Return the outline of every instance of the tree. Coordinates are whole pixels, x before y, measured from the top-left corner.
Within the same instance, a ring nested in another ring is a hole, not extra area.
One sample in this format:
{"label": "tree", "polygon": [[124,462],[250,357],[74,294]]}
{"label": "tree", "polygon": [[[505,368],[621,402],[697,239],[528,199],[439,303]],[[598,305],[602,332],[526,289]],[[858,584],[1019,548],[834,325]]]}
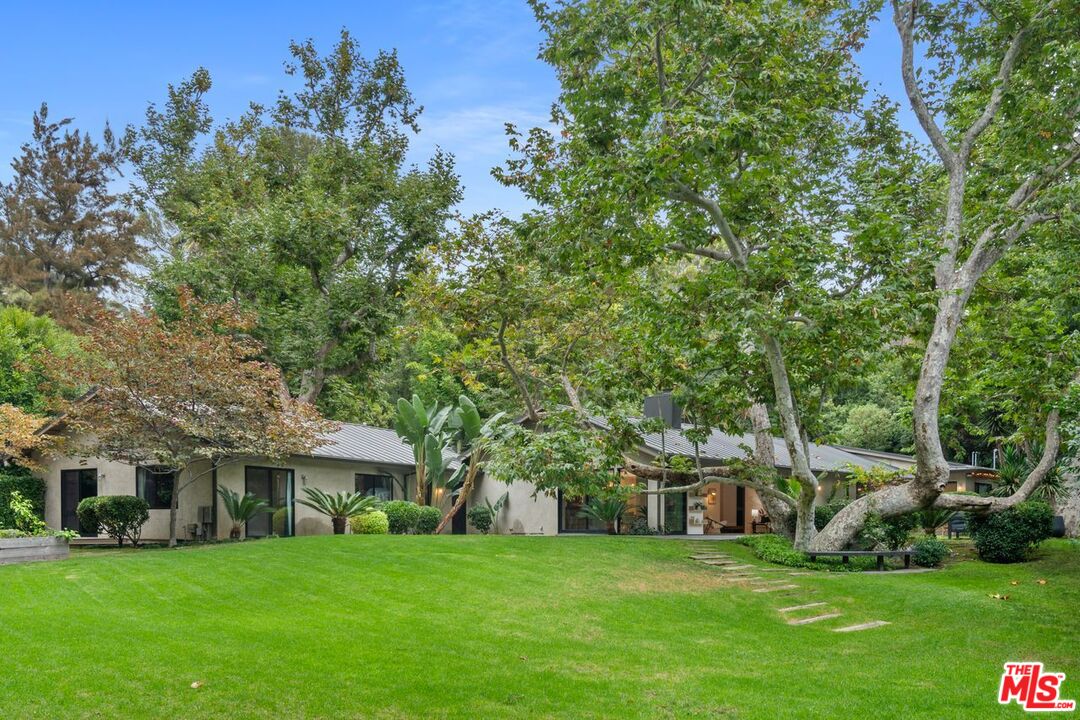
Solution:
{"label": "tree", "polygon": [[464,462],[464,471],[455,501],[448,512],[443,516],[435,530],[435,534],[439,534],[461,509],[475,487],[476,480],[488,458],[489,447],[497,436],[499,423],[506,413],[500,412],[483,421],[474,403],[466,396],[462,395],[458,399],[451,424],[456,430],[457,449]]}
{"label": "tree", "polygon": [[67,420],[75,429],[91,429],[82,453],[137,465],[158,466],[174,471],[178,480],[171,497],[169,546],[175,546],[178,500],[184,489],[213,470],[242,456],[282,458],[295,453],[309,454],[332,427],[310,407],[281,393],[278,369],[257,359],[263,350],[249,335],[255,320],[232,305],[199,303],[186,289],[180,289],[177,317],[167,320],[150,308],[121,315],[100,307],[90,316],[84,343],[85,356],[56,360],[51,372],[71,377],[92,390],[88,398],[69,406]]}
{"label": "tree", "polygon": [[49,317],[35,315],[21,308],[10,306],[0,306],[0,403],[8,403],[28,412],[41,415],[47,412],[52,392],[75,393],[76,389],[69,386],[51,389],[47,387],[49,379],[45,362],[49,355],[66,356],[79,352],[78,338],[61,328]]}
{"label": "tree", "polygon": [[31,470],[39,469],[33,455],[55,448],[56,439],[39,432],[47,420],[44,417],[32,414],[10,404],[0,402],[0,468],[15,464]]}
{"label": "tree", "polygon": [[[772,403],[791,457],[799,492],[793,508],[797,543],[805,548],[812,537],[817,478],[810,469],[806,420],[814,405],[807,397],[822,394],[852,372],[898,318],[887,296],[911,293],[903,274],[885,274],[885,257],[905,244],[895,225],[909,225],[908,188],[896,184],[897,176],[923,166],[890,122],[895,109],[880,100],[865,107],[852,56],[862,33],[861,16],[812,4],[772,2],[695,6],[664,2],[642,9],[614,0],[599,0],[567,6],[533,5],[549,39],[541,55],[557,70],[563,89],[553,115],[558,134],[535,129],[525,138],[512,129],[511,145],[518,153],[499,174],[505,181],[523,187],[542,207],[543,222],[554,228],[548,252],[566,265],[611,274],[632,272],[648,286],[640,290],[641,331],[636,352],[651,374],[676,386],[698,425],[736,426],[755,402]],[[684,475],[691,484],[659,491],[683,492],[710,481],[747,481],[711,467]],[[872,213],[866,208],[868,195],[881,203]]]}
{"label": "tree", "polygon": [[[1080,31],[1080,19],[1053,1],[1029,7],[995,2],[988,9],[950,0],[938,3],[892,0],[893,18],[902,44],[901,71],[908,100],[937,158],[944,200],[932,237],[939,251],[932,276],[937,302],[914,394],[915,477],[909,482],[863,497],[839,512],[816,540],[816,547],[836,547],[858,531],[871,511],[886,517],[931,507],[987,514],[1008,509],[1027,499],[1053,469],[1061,439],[1059,428],[1062,398],[1076,392],[1076,365],[1067,363],[1051,384],[1042,386],[1035,402],[1044,417],[1044,449],[1039,461],[1012,495],[992,498],[943,493],[949,474],[940,436],[940,408],[948,363],[968,304],[984,276],[1004,258],[1028,247],[1045,247],[1051,236],[1043,230],[1047,223],[1075,219],[1076,173],[1071,169],[1080,157],[1077,123],[1080,101],[1075,92],[1075,65],[1063,42]],[[925,43],[931,83],[924,90],[915,56],[917,42]],[[1023,392],[1025,383],[1013,387]]]}
{"label": "tree", "polygon": [[455,408],[451,405],[441,406],[437,403],[427,407],[419,396],[414,394],[411,401],[399,397],[394,424],[396,434],[415,452],[416,504],[422,506],[428,502],[428,485],[435,486],[445,482],[444,474],[446,469],[445,454],[449,447],[452,434],[448,423]]}
{"label": "tree", "polygon": [[379,364],[378,347],[394,326],[406,281],[419,266],[420,251],[439,243],[460,191],[451,156],[437,150],[425,167],[406,166],[409,134],[416,132],[419,113],[394,52],[380,52],[372,59],[363,57],[350,33],[344,31],[330,55],[320,56],[311,41],[291,44],[286,73],[300,80],[299,90],[282,94],[272,110],[257,106],[241,119],[215,128],[203,98],[211,85],[209,74],[201,69],[186,82],[169,88],[169,100],[162,111],[151,105],[142,128],[129,128],[124,143],[131,153],[145,201],[155,207],[171,230],[166,258],[154,271],[149,294],[163,313],[174,305],[173,286],[190,285],[200,297],[217,302],[235,300],[259,318],[255,331],[298,399],[314,404],[334,380],[362,380]]}
{"label": "tree", "polygon": [[61,322],[73,321],[79,304],[102,293],[119,290],[130,277],[132,267],[144,257],[138,238],[146,225],[135,210],[129,193],[113,193],[109,186],[118,180],[122,156],[107,125],[100,146],[79,130],[66,130],[71,118],[50,123],[46,103],[33,116],[33,139],[22,146],[22,155],[11,163],[15,174],[10,183],[0,185],[0,285],[8,300],[26,304],[36,311],[46,311]]}
{"label": "tree", "polygon": [[[918,2],[894,6],[904,52],[900,62],[910,99],[938,154],[936,161],[898,132],[892,103],[866,98],[852,56],[865,34],[866,7],[763,1],[734,6],[663,3],[632,11],[619,0],[595,0],[552,8],[537,2],[533,7],[549,39],[541,55],[556,68],[563,89],[553,116],[558,134],[534,128],[526,138],[511,129],[511,145],[518,153],[499,174],[534,197],[547,221],[562,231],[552,238],[551,254],[580,266],[618,271],[663,268],[647,317],[644,358],[662,358],[660,377],[676,382],[701,424],[731,425],[755,401],[771,404],[790,455],[799,493],[793,509],[798,547],[837,548],[849,542],[872,514],[891,517],[938,504],[985,512],[1018,500],[940,496],[949,475],[938,431],[940,399],[949,352],[976,282],[1035,226],[1069,214],[1070,167],[1077,157],[1075,93],[1065,92],[1073,72],[1060,40],[1076,34],[1073,14],[1052,12],[1053,2],[1031,15],[1004,3],[989,13],[963,2],[939,3],[921,17]],[[812,516],[818,480],[810,469],[807,447],[815,409],[874,353],[899,336],[927,341],[912,409],[918,470],[914,480],[869,494],[847,507],[816,537]],[[930,55],[945,61],[933,74],[935,96],[930,106],[919,91],[912,59],[916,16]],[[684,475],[688,484],[664,490],[685,491],[713,481],[747,482],[712,467]],[[1048,412],[1046,453],[1056,452],[1057,412]],[[1046,474],[1040,462],[1018,499]],[[949,116],[946,136],[934,122],[935,111]],[[661,469],[639,468],[645,478]]]}

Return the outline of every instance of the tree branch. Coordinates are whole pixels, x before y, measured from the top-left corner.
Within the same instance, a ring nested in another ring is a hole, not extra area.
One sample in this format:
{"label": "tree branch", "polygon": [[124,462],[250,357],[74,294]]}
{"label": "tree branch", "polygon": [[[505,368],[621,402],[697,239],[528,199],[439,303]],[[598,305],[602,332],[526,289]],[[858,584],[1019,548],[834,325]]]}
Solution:
{"label": "tree branch", "polygon": [[713,248],[703,247],[690,247],[681,243],[670,243],[665,247],[672,251],[695,255],[719,261],[731,263],[732,259],[731,254]]}

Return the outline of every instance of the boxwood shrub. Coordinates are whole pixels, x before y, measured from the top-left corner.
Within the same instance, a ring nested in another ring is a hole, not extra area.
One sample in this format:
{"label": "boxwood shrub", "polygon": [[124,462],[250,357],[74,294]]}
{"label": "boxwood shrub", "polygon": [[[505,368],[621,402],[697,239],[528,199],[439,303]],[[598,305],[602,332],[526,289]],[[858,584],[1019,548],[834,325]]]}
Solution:
{"label": "boxwood shrub", "polygon": [[913,553],[912,560],[915,564],[924,567],[937,567],[948,556],[949,552],[948,545],[935,537],[925,537],[916,541],[912,546]]}
{"label": "boxwood shrub", "polygon": [[16,466],[0,467],[0,528],[15,528],[15,518],[10,508],[11,497],[13,492],[19,492],[23,498],[28,499],[38,517],[44,518],[45,481],[34,476],[26,469]]}
{"label": "boxwood shrub", "polygon": [[1021,562],[1027,559],[1031,550],[1052,534],[1053,512],[1049,505],[1042,501],[1029,500],[1018,504],[1006,510],[988,515],[969,514],[968,527],[980,559],[988,562],[1001,563]]}
{"label": "boxwood shrub", "polygon": [[442,513],[437,507],[429,506],[424,506],[419,508],[419,513],[416,527],[416,531],[421,534],[433,534],[442,519]]}
{"label": "boxwood shrub", "polygon": [[396,500],[385,503],[382,508],[388,518],[389,530],[390,534],[405,534],[415,530],[420,516],[420,506],[413,502],[401,500]]}
{"label": "boxwood shrub", "polygon": [[349,522],[352,533],[357,535],[364,534],[387,534],[389,531],[389,522],[387,514],[382,511],[372,511],[363,514],[350,517]]}

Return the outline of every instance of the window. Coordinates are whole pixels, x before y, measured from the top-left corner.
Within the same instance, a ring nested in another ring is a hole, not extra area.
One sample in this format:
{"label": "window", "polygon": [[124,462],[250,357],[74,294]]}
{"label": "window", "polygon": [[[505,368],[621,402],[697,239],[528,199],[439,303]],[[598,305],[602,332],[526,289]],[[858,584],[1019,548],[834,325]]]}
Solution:
{"label": "window", "polygon": [[560,503],[559,510],[560,524],[559,531],[566,533],[601,533],[606,532],[606,524],[594,518],[582,515],[582,510],[588,503],[590,499],[587,495],[585,498],[571,498],[563,497],[560,491],[559,498]]}
{"label": "window", "polygon": [[169,509],[171,505],[172,494],[176,484],[176,472],[170,469],[151,467],[138,467],[136,471],[136,493],[138,497],[145,500],[148,504],[150,509]]}
{"label": "window", "polygon": [[392,499],[393,493],[393,478],[389,476],[384,475],[357,473],[355,476],[355,491],[364,495],[375,497],[382,501],[388,501]]}
{"label": "window", "polygon": [[980,495],[989,495],[992,491],[993,487],[991,483],[985,482],[974,482],[974,488],[975,492]]}

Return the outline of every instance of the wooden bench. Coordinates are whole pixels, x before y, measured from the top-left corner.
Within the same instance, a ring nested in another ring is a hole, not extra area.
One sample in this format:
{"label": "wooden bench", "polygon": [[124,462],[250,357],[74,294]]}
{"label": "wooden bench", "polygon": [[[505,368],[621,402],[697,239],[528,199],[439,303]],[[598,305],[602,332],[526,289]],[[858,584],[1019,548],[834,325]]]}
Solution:
{"label": "wooden bench", "polygon": [[877,560],[877,570],[882,572],[885,568],[884,563],[884,557],[895,557],[902,556],[904,559],[904,567],[909,569],[911,555],[913,551],[910,548],[898,550],[853,550],[831,551],[819,551],[807,553],[812,562],[818,557],[841,557],[843,563],[848,563],[849,557],[870,556],[875,556]]}

